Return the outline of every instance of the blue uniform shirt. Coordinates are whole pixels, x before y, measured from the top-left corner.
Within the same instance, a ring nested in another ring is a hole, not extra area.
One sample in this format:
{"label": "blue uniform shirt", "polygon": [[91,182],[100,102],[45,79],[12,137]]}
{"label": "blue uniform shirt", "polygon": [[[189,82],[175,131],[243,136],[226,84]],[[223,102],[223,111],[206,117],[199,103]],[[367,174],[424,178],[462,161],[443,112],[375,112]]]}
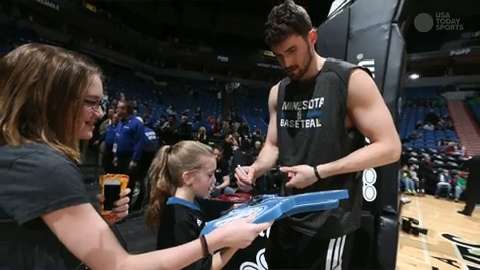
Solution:
{"label": "blue uniform shirt", "polygon": [[144,127],[143,123],[139,119],[134,116],[130,116],[125,120],[121,121],[117,124],[115,138],[115,142],[116,148],[114,145],[116,155],[122,155],[132,153],[132,161],[139,161],[143,150],[144,136]]}
{"label": "blue uniform shirt", "polygon": [[104,140],[107,147],[111,148],[115,142],[116,130],[116,128],[117,124],[109,124],[104,135],[105,136]]}

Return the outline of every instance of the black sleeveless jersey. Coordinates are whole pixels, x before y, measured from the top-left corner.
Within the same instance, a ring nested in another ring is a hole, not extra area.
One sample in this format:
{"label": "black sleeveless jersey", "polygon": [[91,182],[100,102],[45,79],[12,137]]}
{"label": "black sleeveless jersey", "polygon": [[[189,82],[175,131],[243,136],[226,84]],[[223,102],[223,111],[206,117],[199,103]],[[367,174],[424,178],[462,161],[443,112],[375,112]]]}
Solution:
{"label": "black sleeveless jersey", "polygon": [[[327,58],[322,68],[312,80],[306,81],[293,81],[288,78],[284,79],[279,83],[277,109],[277,129],[279,156],[278,162],[280,166],[292,166],[304,164],[314,166],[334,161],[346,156],[363,145],[364,137],[356,130],[350,130],[345,127],[345,121],[347,113],[348,80],[352,71],[357,68],[363,68],[335,59]],[[359,227],[362,198],[361,199],[361,180],[355,172],[331,177],[323,179],[304,189],[284,190],[285,195],[309,192],[342,189],[348,189],[350,199],[341,201],[339,208],[329,211],[297,215],[282,220],[297,231],[310,235],[317,235],[321,237],[333,237],[347,233]]]}

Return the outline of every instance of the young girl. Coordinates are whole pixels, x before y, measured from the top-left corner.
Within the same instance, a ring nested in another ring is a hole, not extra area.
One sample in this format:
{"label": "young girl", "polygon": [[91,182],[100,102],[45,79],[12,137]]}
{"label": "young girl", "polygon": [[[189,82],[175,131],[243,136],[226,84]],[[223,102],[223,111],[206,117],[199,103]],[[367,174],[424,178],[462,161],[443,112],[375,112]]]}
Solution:
{"label": "young girl", "polygon": [[[212,149],[208,146],[196,141],[182,141],[172,146],[165,146],[159,151],[150,168],[149,175],[152,180],[152,185],[149,209],[147,213],[147,224],[152,228],[158,227],[157,249],[167,248],[188,242],[198,238],[205,223],[203,215],[196,199],[207,197],[215,181],[216,159]],[[237,249],[230,248],[223,250],[194,263],[185,269],[221,269],[233,255]]]}

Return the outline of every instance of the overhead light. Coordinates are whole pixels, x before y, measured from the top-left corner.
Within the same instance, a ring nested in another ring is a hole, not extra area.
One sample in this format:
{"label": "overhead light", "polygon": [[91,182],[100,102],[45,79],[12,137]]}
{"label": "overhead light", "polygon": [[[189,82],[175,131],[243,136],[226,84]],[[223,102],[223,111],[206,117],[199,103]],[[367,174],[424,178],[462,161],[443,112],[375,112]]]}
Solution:
{"label": "overhead light", "polygon": [[418,73],[413,73],[409,75],[409,77],[411,80],[415,80],[421,77],[420,76]]}

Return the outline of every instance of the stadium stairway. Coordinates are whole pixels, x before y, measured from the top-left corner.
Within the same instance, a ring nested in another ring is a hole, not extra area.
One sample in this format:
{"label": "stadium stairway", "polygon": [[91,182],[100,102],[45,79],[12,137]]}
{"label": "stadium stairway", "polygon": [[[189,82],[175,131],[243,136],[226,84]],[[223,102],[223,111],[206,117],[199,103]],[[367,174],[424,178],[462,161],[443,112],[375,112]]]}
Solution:
{"label": "stadium stairway", "polygon": [[461,144],[465,146],[466,150],[469,155],[480,155],[480,128],[468,109],[465,105],[463,101],[458,100],[452,100],[448,102],[448,107],[451,117],[453,121],[454,127],[460,139]]}

